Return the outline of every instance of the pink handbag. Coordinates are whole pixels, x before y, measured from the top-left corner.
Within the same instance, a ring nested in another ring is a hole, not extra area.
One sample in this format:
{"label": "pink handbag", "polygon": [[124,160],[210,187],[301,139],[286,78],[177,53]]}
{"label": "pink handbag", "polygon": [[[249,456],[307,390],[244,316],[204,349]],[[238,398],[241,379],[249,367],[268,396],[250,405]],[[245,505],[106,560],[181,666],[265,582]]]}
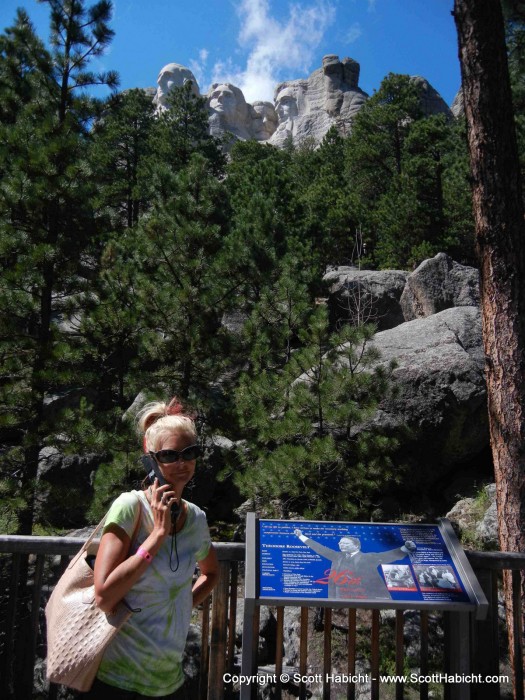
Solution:
{"label": "pink handbag", "polygon": [[[132,611],[123,600],[112,613],[106,614],[95,605],[94,573],[87,561],[88,556],[96,554],[99,544],[93,540],[105,522],[106,515],[78,553],[72,560],[54,588],[45,609],[47,628],[47,680],[82,691],[88,691],[92,686],[106,647],[131,615]],[[134,531],[132,541],[136,536],[141,518],[141,511],[139,502],[139,515]]]}

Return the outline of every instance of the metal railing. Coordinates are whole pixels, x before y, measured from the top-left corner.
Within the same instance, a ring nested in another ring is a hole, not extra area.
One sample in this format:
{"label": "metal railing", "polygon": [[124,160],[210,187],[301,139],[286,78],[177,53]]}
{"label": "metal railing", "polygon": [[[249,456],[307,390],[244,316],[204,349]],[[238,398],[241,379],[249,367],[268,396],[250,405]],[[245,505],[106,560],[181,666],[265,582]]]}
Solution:
{"label": "metal railing", "polygon": [[[45,657],[45,626],[43,620],[43,609],[54,584],[72,556],[84,544],[80,538],[0,536],[0,554],[9,556],[0,556],[0,579],[8,584],[0,594],[0,695],[3,699],[40,697],[57,698],[57,686],[47,687],[41,680],[39,692],[35,691],[35,664]],[[525,569],[525,554],[467,552],[468,557],[489,602],[489,611],[486,620],[477,621],[472,613],[444,613],[445,642],[443,671],[448,674],[471,674],[472,678],[500,675],[505,654],[505,635],[499,623],[499,574],[504,570],[512,571],[513,591],[514,648],[507,651],[512,659],[514,698],[523,700],[523,643],[524,627],[520,595],[521,577]],[[211,597],[198,609],[202,638],[199,675],[191,689],[191,696],[203,700],[220,700],[236,696],[235,684],[223,682],[226,673],[228,680],[239,673],[236,652],[237,601],[242,595],[240,569],[245,556],[243,544],[216,543],[220,567],[218,584]],[[324,610],[316,657],[322,681],[314,689],[314,698],[340,698],[332,684],[334,629],[340,637],[343,628],[346,657],[343,664],[339,654],[338,663],[348,678],[355,677],[357,672],[359,615],[355,609],[345,611],[344,625],[340,622],[341,611]],[[303,608],[296,610],[299,642],[297,673],[301,679],[292,691],[304,699],[311,690],[306,679],[313,668],[310,660],[309,643],[313,639],[312,622],[314,611]],[[378,700],[381,690],[381,627],[379,610],[372,610],[368,619],[369,640],[368,663],[370,674],[370,698]],[[443,683],[443,697],[447,700],[469,698],[479,700],[495,700],[500,697],[501,688],[498,682]],[[429,612],[419,612],[420,650],[418,674],[423,680],[417,684],[420,698],[429,698],[432,687],[431,661],[429,657]],[[274,678],[273,697],[280,698],[285,688],[282,682],[285,608],[279,607],[273,610],[276,619],[274,663],[262,670]],[[390,640],[394,673],[401,678],[406,672],[405,645],[406,610],[395,612],[394,637]],[[395,682],[395,700],[403,699],[406,684],[399,678]],[[357,683],[347,682],[344,697],[356,698]],[[256,619],[254,636],[259,634],[259,625]]]}

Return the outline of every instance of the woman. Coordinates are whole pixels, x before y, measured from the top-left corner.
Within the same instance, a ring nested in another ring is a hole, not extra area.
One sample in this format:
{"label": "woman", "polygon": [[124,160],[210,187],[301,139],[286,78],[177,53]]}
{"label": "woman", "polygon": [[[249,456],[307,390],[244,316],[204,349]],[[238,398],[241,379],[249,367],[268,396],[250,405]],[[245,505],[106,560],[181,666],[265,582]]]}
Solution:
{"label": "woman", "polygon": [[[155,460],[166,483],[162,485],[157,477],[144,491],[125,492],[114,502],[108,514],[95,565],[95,584],[96,604],[108,613],[123,599],[135,612],[106,650],[94,685],[88,696],[98,700],[136,700],[149,697],[168,698],[183,697],[175,693],[183,684],[182,657],[189,626],[192,605],[196,605],[207,597],[217,581],[218,565],[215,551],[211,543],[205,515],[196,505],[182,499],[183,489],[193,476],[199,450],[194,422],[183,410],[175,398],[170,404],[152,403],[143,408],[138,417],[138,427],[144,435],[144,450]],[[195,562],[199,565],[200,575],[192,587]]]}

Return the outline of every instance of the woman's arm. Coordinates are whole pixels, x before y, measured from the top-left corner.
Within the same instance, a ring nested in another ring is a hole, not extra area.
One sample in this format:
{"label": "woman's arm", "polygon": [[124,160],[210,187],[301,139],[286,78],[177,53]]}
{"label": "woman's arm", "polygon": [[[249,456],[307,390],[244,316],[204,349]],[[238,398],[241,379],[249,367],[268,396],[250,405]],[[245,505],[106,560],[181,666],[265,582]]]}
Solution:
{"label": "woman's arm", "polygon": [[207,556],[197,563],[201,572],[194,585],[192,590],[193,596],[193,605],[195,606],[205,600],[217,583],[219,571],[219,566],[216,551],[212,543]]}
{"label": "woman's arm", "polygon": [[[130,538],[123,528],[113,523],[106,528],[102,537],[96,559],[94,571],[95,597],[95,604],[106,613],[111,613],[143,574],[149,565],[148,561],[137,555],[129,557]],[[165,539],[169,535],[171,524],[170,499],[174,494],[168,485],[157,488],[157,480],[152,487],[151,504],[154,520],[154,526],[152,532],[141,545],[152,557],[156,555]],[[167,497],[163,503],[162,499],[164,493]]]}

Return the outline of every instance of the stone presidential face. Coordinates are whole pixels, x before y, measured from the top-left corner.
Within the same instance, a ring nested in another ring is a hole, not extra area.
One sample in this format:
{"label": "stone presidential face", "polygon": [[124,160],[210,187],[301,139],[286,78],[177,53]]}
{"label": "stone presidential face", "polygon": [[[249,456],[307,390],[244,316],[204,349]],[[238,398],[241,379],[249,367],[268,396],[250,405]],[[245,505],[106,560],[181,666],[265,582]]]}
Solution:
{"label": "stone presidential face", "polygon": [[237,99],[232,89],[226,84],[219,84],[214,88],[209,96],[209,107],[215,111],[227,114],[233,114],[236,110],[236,106]]}
{"label": "stone presidential face", "polygon": [[234,130],[242,130],[246,131],[249,127],[250,115],[248,106],[240,89],[228,83],[219,84],[213,84],[207,96],[208,105],[210,110],[211,120],[215,117],[222,128],[230,128]]}
{"label": "stone presidential face", "polygon": [[170,63],[163,67],[160,72],[157,81],[158,86],[154,101],[160,109],[167,109],[167,104],[166,99],[171,89],[175,87],[181,87],[188,81],[192,81],[192,91],[197,97],[199,94],[199,89],[194,75],[188,68],[176,63]]}
{"label": "stone presidential face", "polygon": [[277,114],[272,103],[261,101],[257,101],[252,104],[252,132],[255,139],[260,140],[266,140],[270,138],[277,128],[278,120]]}
{"label": "stone presidential face", "polygon": [[297,97],[291,89],[287,88],[278,93],[276,100],[275,107],[280,123],[287,121],[298,115],[299,111]]}

